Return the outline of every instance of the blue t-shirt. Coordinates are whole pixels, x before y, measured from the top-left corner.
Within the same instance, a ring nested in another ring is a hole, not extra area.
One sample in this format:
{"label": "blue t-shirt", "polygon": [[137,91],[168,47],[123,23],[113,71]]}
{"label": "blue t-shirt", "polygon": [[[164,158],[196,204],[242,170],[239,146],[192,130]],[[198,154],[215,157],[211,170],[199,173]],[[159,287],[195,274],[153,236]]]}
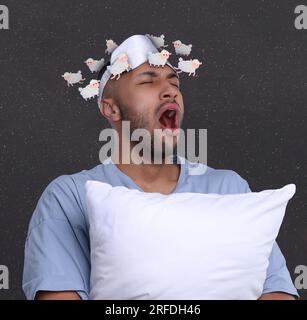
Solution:
{"label": "blue t-shirt", "polygon": [[[89,226],[85,200],[85,181],[94,180],[105,182],[115,186],[124,186],[128,188],[143,191],[130,177],[126,175],[109,159],[89,170],[84,170],[75,174],[59,176],[48,185],[40,197],[30,222],[25,247],[25,256],[23,276],[23,289],[27,299],[34,299],[37,291],[77,291],[82,299],[88,299],[90,287],[90,257]],[[189,170],[194,164],[185,159],[178,158],[181,168],[179,178],[174,192],[190,192],[228,194],[251,192],[247,182],[235,172],[231,170],[214,169],[208,166],[205,172],[199,175],[190,175]],[[275,241],[270,258],[263,293],[274,292],[284,292],[298,296],[287,268],[285,260],[276,242]]]}

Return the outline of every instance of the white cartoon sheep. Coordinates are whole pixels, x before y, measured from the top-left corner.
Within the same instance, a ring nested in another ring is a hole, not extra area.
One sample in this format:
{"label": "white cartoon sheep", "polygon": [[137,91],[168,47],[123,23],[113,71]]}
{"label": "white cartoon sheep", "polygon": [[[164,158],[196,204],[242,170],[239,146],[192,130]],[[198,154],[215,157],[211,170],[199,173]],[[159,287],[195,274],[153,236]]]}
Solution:
{"label": "white cartoon sheep", "polygon": [[160,66],[164,67],[168,59],[171,54],[171,53],[164,49],[160,52],[155,53],[149,52],[148,55],[148,61],[150,65],[156,66]]}
{"label": "white cartoon sheep", "polygon": [[92,80],[91,79],[90,84],[83,88],[79,87],[79,89],[78,89],[82,97],[86,100],[90,99],[96,96],[98,96],[99,92],[99,87],[100,81],[98,80]]}
{"label": "white cartoon sheep", "polygon": [[146,36],[148,36],[153,42],[157,48],[163,48],[168,46],[169,45],[165,45],[165,38],[164,34],[160,35],[160,37],[159,37],[152,35],[146,34]]}
{"label": "white cartoon sheep", "polygon": [[84,61],[85,63],[88,67],[92,73],[95,72],[97,72],[101,70],[102,66],[103,66],[105,61],[103,57],[101,60],[95,60],[91,58],[89,58],[85,61]]}
{"label": "white cartoon sheep", "polygon": [[113,79],[117,76],[116,80],[118,80],[120,78],[120,74],[125,71],[129,71],[131,67],[131,66],[128,62],[128,55],[125,53],[120,53],[117,58],[115,62],[110,66],[108,66],[108,68],[110,71],[112,75],[113,76],[109,79]]}
{"label": "white cartoon sheep", "polygon": [[178,73],[184,72],[189,73],[189,75],[190,77],[192,73],[194,77],[195,75],[196,68],[197,70],[201,64],[202,66],[202,61],[201,63],[198,59],[184,60],[181,58],[179,58],[178,67],[176,69]]}
{"label": "white cartoon sheep", "polygon": [[118,46],[112,39],[107,39],[106,42],[107,50],[106,48],[105,53],[111,54]]}
{"label": "white cartoon sheep", "polygon": [[183,44],[180,40],[177,40],[173,42],[173,43],[175,50],[176,54],[179,55],[188,56],[191,52],[192,48],[192,44],[187,45]]}
{"label": "white cartoon sheep", "polygon": [[71,86],[72,86],[77,83],[78,83],[82,84],[85,79],[86,78],[82,78],[82,74],[80,69],[77,73],[75,73],[65,72],[62,76],[67,82],[68,87]]}

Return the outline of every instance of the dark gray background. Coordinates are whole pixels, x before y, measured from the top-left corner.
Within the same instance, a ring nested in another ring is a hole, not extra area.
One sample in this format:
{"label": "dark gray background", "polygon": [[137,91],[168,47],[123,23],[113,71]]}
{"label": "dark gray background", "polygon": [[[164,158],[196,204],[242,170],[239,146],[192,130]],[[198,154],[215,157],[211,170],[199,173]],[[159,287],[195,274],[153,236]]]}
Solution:
{"label": "dark gray background", "polygon": [[[253,192],[269,188],[278,188],[289,183],[296,183],[297,193],[289,203],[286,216],[278,240],[287,261],[291,276],[295,279],[294,268],[298,265],[307,265],[307,201],[306,137],[307,97],[307,30],[298,31],[294,27],[294,8],[305,1],[215,1],[173,1],[97,1],[43,1],[39,0],[25,1],[4,1],[10,11],[10,31],[0,31],[0,104],[1,120],[0,253],[0,264],[8,265],[10,272],[10,290],[0,290],[0,298],[13,299],[24,299],[21,287],[24,244],[28,223],[37,201],[43,190],[52,179],[64,173],[73,173],[99,164],[98,152],[101,146],[97,135],[107,125],[99,113],[95,101],[86,102],[80,97],[76,86],[68,89],[61,75],[66,71],[82,70],[85,77],[90,78],[90,74],[83,62],[87,58],[104,57],[105,39],[112,38],[119,43],[133,34],[165,34],[167,42],[180,39],[184,42],[193,44],[193,57],[200,59],[203,63],[196,80],[183,76],[182,83],[186,112],[184,128],[208,128],[208,165],[217,168],[233,169],[248,181]],[[301,290],[301,296],[307,299],[307,290]]]}

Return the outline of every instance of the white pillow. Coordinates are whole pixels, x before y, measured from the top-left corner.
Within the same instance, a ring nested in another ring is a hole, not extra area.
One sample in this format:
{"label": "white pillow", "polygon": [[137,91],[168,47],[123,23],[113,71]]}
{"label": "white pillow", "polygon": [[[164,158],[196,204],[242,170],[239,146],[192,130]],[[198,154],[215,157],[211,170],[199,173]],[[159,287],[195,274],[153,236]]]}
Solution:
{"label": "white pillow", "polygon": [[292,198],[295,192],[295,184],[290,184],[280,189],[240,194],[230,194],[226,195],[193,193],[175,193],[168,195],[157,193],[147,193],[121,186],[116,187],[97,181],[86,181],[86,200],[90,225],[91,260],[90,299],[162,299],[258,299],[262,293],[269,257],[283,219],[288,200]]}

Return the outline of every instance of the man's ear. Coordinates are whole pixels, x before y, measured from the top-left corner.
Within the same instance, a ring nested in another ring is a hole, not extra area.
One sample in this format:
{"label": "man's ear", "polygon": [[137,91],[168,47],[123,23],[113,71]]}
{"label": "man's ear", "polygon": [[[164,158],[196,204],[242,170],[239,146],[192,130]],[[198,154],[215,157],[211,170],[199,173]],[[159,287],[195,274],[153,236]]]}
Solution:
{"label": "man's ear", "polygon": [[103,116],[110,122],[116,122],[121,120],[121,114],[120,110],[118,106],[115,102],[113,98],[103,98],[100,103],[100,111]]}

